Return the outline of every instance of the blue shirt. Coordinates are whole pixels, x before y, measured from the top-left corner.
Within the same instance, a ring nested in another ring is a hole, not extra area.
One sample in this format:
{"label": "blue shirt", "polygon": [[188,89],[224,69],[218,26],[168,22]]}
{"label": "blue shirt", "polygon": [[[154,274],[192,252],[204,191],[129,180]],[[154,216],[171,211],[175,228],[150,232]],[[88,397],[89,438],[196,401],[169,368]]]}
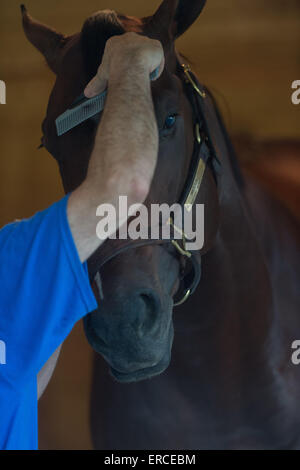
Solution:
{"label": "blue shirt", "polygon": [[89,282],[86,263],[81,263],[67,220],[67,207],[68,195],[46,210],[39,212],[31,218],[5,226],[0,232],[0,342],[1,346],[0,363],[0,449],[38,449],[37,431],[37,374],[48,359],[68,335],[77,321],[98,307]]}

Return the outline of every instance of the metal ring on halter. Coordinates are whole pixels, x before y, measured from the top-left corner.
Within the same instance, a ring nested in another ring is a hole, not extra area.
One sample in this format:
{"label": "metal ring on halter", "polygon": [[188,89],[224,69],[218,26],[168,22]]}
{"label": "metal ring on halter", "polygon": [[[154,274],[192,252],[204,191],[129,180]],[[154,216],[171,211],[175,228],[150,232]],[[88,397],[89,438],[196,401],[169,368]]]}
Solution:
{"label": "metal ring on halter", "polygon": [[191,70],[190,66],[186,64],[182,64],[183,70],[187,79],[192,85],[195,90],[202,98],[206,98],[206,94],[205,91],[200,90],[200,89],[190,74]]}
{"label": "metal ring on halter", "polygon": [[181,300],[173,304],[174,307],[182,305],[189,297],[191,293],[191,290],[189,289],[188,288]]}
{"label": "metal ring on halter", "polygon": [[183,304],[195,291],[199,283],[201,276],[201,256],[199,258],[192,254],[191,258],[185,258],[187,262],[191,267],[190,271],[187,273],[183,273],[181,281],[181,286],[179,286],[179,292],[175,295],[174,306],[178,306]]}

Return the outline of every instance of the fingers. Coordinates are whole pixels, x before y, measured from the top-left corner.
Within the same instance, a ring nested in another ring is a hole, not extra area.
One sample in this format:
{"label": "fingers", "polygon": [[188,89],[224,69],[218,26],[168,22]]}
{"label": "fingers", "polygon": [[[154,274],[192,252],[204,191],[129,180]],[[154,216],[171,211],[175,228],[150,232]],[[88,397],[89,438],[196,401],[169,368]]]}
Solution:
{"label": "fingers", "polygon": [[159,66],[156,70],[155,68],[155,75],[153,79],[153,81],[157,80],[161,75],[163,72],[165,65],[165,58],[164,55]]}
{"label": "fingers", "polygon": [[120,36],[114,36],[107,41],[101,64],[96,75],[89,83],[84,90],[84,94],[87,98],[91,98],[103,92],[108,87],[108,80],[112,67],[122,71],[124,67],[130,68],[133,60],[135,60],[145,68],[155,73],[152,79],[157,80],[161,75],[165,66],[165,59],[162,45],[159,41],[146,38],[135,33],[130,32]]}
{"label": "fingers", "polygon": [[96,76],[92,79],[86,87],[84,91],[84,95],[88,98],[91,98],[103,92],[107,87],[107,81],[106,77],[101,77],[101,71],[100,73],[98,72]]}

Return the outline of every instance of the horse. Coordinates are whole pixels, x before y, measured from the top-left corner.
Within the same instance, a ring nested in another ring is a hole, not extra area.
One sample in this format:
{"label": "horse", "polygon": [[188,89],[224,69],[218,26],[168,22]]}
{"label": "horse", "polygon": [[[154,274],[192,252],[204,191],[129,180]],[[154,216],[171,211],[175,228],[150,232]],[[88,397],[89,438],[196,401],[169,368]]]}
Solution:
{"label": "horse", "polygon": [[249,173],[279,201],[281,202],[297,221],[300,221],[299,205],[300,201],[300,186],[299,182],[300,168],[300,143],[299,139],[284,138],[274,140],[270,139],[260,140],[244,136],[236,136],[234,139],[234,146],[237,152],[243,156],[243,170]]}
{"label": "horse", "polygon": [[[190,298],[174,310],[174,298],[184,280],[182,257],[173,243],[150,243],[125,247],[109,240],[89,260],[90,279],[100,308],[84,319],[86,337],[95,351],[95,357],[91,404],[91,427],[95,449],[300,449],[300,369],[291,361],[292,345],[299,335],[299,226],[296,220],[252,178],[242,173],[216,104],[208,89],[201,86],[188,67],[181,67],[182,59],[174,43],[196,21],[204,6],[206,0],[164,0],[154,15],[144,18],[131,17],[108,10],[97,12],[86,20],[80,33],[67,37],[36,21],[22,8],[24,30],[28,39],[43,55],[56,77],[43,124],[43,144],[57,161],[66,194],[73,191],[85,178],[96,131],[102,116],[89,120],[59,138],[56,133],[55,119],[71,105],[97,71],[108,37],[130,31],[160,40],[164,48],[166,63],[162,76],[151,85],[160,139],[158,163],[146,204],[177,202],[186,187],[196,146],[205,143],[209,154],[195,202],[205,206],[205,234],[203,247],[192,255],[201,273],[201,279]],[[195,117],[203,124],[201,134],[195,125]],[[190,289],[184,289],[184,301]]]}

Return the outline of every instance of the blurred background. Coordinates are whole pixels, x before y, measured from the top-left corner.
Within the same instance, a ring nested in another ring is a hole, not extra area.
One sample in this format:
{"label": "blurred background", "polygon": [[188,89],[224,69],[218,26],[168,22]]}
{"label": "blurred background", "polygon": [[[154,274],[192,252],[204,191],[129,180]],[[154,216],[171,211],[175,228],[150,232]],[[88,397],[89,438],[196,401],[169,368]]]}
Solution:
{"label": "blurred background", "polygon": [[[276,170],[280,194],[287,190],[288,180],[299,181],[300,107],[291,103],[292,81],[300,78],[300,0],[207,0],[207,4],[200,18],[178,42],[178,50],[189,58],[201,82],[207,85],[216,96],[230,134],[233,138],[240,159],[259,174],[259,168],[265,167],[274,172],[274,158],[278,159]],[[5,81],[7,89],[7,104],[0,106],[0,227],[17,218],[28,217],[59,199],[63,194],[56,163],[44,149],[37,150],[41,136],[41,123],[45,114],[48,98],[54,82],[54,75],[48,69],[43,58],[27,41],[22,30],[19,0],[0,0],[0,80]],[[91,353],[79,323],[65,343],[53,378],[40,403],[40,448],[57,449],[91,449],[88,419],[91,372]],[[49,1],[27,0],[26,5],[30,14],[40,21],[66,34],[71,34],[80,30],[85,19],[95,11],[108,8],[130,15],[147,16],[154,13],[161,1],[115,0],[53,0]],[[299,213],[299,199],[292,198],[291,209]]]}

